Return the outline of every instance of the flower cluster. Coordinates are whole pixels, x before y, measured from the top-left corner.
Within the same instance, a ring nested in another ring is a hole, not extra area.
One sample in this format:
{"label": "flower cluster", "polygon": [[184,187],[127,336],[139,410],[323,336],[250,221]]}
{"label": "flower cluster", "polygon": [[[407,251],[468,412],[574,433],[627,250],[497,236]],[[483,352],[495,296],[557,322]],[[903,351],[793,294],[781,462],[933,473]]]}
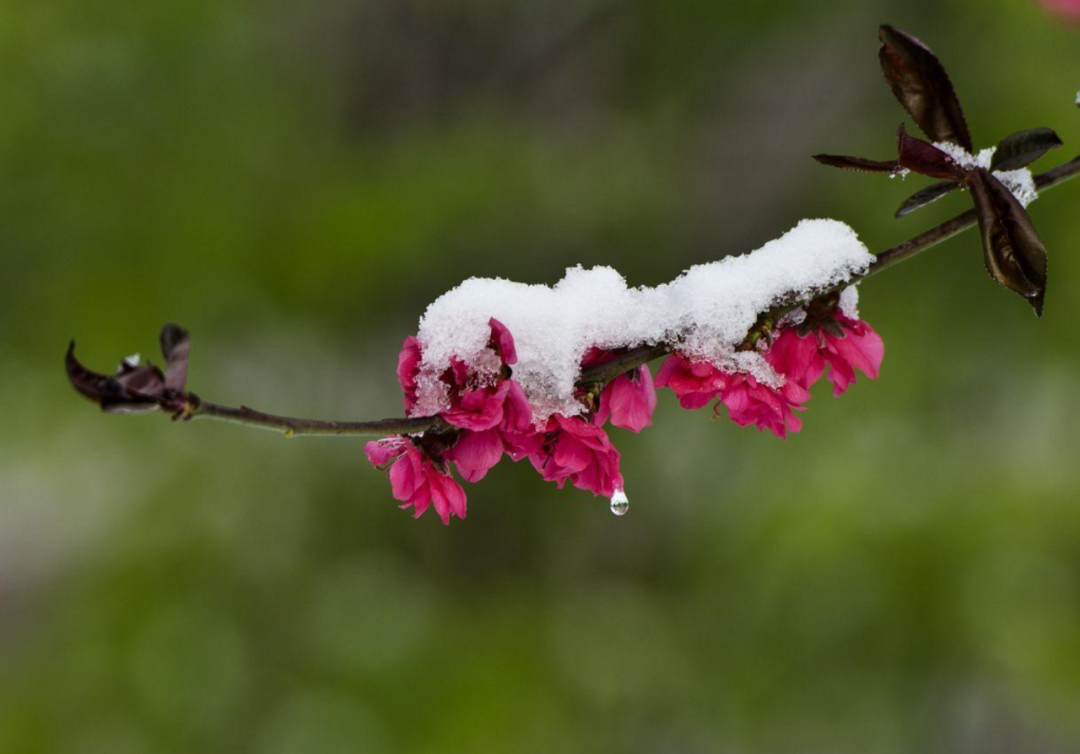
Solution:
{"label": "flower cluster", "polygon": [[[855,369],[872,379],[877,378],[884,351],[882,340],[868,324],[838,309],[836,300],[809,309],[801,322],[786,321],[765,344],[762,355],[778,376],[775,384],[768,384],[747,373],[733,372],[677,352],[668,357],[654,380],[648,365],[637,366],[602,385],[584,385],[578,395],[584,411],[575,417],[558,414],[538,420],[524,390],[512,376],[517,357],[513,336],[497,319],[490,319],[490,338],[485,355],[497,360],[499,368],[493,376],[455,358],[438,378],[447,396],[439,428],[414,436],[395,436],[367,443],[365,451],[371,464],[388,471],[394,497],[418,517],[431,506],[447,525],[451,517],[466,517],[466,495],[451,473],[452,467],[463,481],[477,482],[506,455],[516,462],[527,458],[544,480],[613,498],[613,511],[624,512],[623,479],[619,469],[620,456],[605,428],[606,424],[638,432],[650,425],[657,400],[655,387],[670,387],[684,408],[699,409],[716,400],[737,424],[770,431],[782,439],[802,426],[794,412],[804,410],[812,386],[827,372],[835,396],[844,393],[855,380]],[[418,339],[410,336],[404,343],[397,370],[407,412],[415,413],[423,351]],[[593,347],[582,359],[582,369],[601,366],[620,354]]]}

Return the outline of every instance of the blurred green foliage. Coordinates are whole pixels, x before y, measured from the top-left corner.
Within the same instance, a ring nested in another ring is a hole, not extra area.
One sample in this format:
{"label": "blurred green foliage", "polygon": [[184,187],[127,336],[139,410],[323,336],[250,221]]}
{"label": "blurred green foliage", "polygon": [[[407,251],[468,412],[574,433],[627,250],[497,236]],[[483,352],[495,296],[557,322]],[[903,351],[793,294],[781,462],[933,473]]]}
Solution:
{"label": "blurred green foliage", "polygon": [[193,331],[192,389],[212,399],[300,415],[369,418],[398,412],[395,353],[429,300],[470,274],[552,283],[567,264],[614,264],[635,284],[668,280],[688,265],[751,249],[810,215],[850,221],[874,250],[896,243],[963,208],[958,195],[900,222],[891,213],[916,184],[819,169],[807,156],[822,151],[888,156],[901,113],[876,70],[876,25],[887,20],[926,39],[947,64],[980,144],[1027,126],[1053,126],[1075,154],[1080,35],[1024,0],[898,0],[744,3],[692,0],[543,3],[536,0],[318,0],[314,2],[10,0],[0,5],[0,622],[0,752],[819,752],[823,753],[1080,751],[1080,296],[1076,185],[1055,190],[1031,209],[1053,255],[1045,319],[985,278],[976,237],[967,234],[864,285],[862,311],[887,340],[883,379],[859,384],[840,401],[818,387],[802,433],[785,442],[680,410],[663,395],[654,428],[638,437],[618,432],[632,512],[616,520],[602,500],[543,484],[531,469],[505,464],[470,490],[469,519],[444,529],[431,514],[415,523],[395,507],[384,477],[366,466],[359,441],[282,438],[232,427],[99,415],[71,393],[59,365],[70,336],[88,365],[104,368],[138,346],[149,354],[161,323],[178,320]]}

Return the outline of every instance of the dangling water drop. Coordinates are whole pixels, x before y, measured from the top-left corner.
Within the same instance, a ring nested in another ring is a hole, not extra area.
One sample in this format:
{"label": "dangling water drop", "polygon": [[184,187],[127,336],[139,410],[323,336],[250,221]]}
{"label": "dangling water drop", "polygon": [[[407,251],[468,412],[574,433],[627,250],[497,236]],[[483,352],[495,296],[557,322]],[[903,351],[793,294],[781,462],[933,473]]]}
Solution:
{"label": "dangling water drop", "polygon": [[629,507],[629,503],[628,498],[622,489],[617,489],[610,499],[610,509],[613,514],[617,516],[625,515],[628,511]]}

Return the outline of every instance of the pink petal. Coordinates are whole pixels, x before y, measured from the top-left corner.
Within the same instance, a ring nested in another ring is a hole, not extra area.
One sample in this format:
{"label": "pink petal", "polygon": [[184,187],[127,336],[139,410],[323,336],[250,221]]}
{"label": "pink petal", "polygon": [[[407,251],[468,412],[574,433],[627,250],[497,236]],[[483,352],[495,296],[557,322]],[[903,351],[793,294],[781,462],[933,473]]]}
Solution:
{"label": "pink petal", "polygon": [[475,390],[463,391],[450,410],[444,412],[440,415],[449,423],[455,426],[475,431],[482,431],[496,427],[503,421],[504,413],[503,406],[511,386],[510,381],[503,381],[496,387],[487,387]]}
{"label": "pink petal", "polygon": [[424,476],[422,472],[423,459],[418,450],[413,445],[408,445],[405,454],[398,458],[390,469],[389,476],[392,488],[392,493],[395,498],[404,502],[410,502],[418,490],[424,484]]}
{"label": "pink petal", "polygon": [[492,317],[489,321],[491,329],[491,342],[500,355],[503,364],[510,365],[515,364],[517,360],[516,349],[513,337],[507,328],[499,321]]}
{"label": "pink petal", "polygon": [[449,476],[441,473],[431,467],[427,477],[428,484],[431,490],[431,502],[445,525],[449,525],[450,516],[456,516],[461,519],[466,518],[466,496],[461,486]]}
{"label": "pink petal", "polygon": [[824,369],[825,363],[819,351],[818,340],[816,333],[800,336],[795,329],[790,327],[782,330],[779,335],[773,342],[765,356],[766,360],[789,382],[794,382],[807,389],[819,379]]}
{"label": "pink petal", "polygon": [[376,441],[371,441],[365,444],[365,453],[370,463],[380,469],[406,451],[407,441],[397,436]]}
{"label": "pink petal", "polygon": [[404,394],[404,400],[406,411],[411,411],[416,402],[416,393],[417,389],[416,378],[419,371],[419,364],[422,357],[420,344],[417,338],[410,335],[404,342],[398,359],[397,374],[399,382]]}
{"label": "pink petal", "polygon": [[503,453],[503,442],[498,430],[492,429],[480,432],[464,431],[456,445],[446,453],[445,457],[454,462],[462,478],[469,482],[476,482],[482,479],[490,469],[498,463]]}
{"label": "pink petal", "polygon": [[614,379],[605,389],[601,399],[601,408],[610,414],[612,425],[638,432],[651,424],[657,400],[651,372],[647,366],[643,366],[634,372],[634,379],[625,374]]}
{"label": "pink petal", "polygon": [[504,431],[513,432],[526,432],[532,424],[532,409],[522,388],[516,381],[508,381],[509,386],[503,408],[504,416],[501,427]]}

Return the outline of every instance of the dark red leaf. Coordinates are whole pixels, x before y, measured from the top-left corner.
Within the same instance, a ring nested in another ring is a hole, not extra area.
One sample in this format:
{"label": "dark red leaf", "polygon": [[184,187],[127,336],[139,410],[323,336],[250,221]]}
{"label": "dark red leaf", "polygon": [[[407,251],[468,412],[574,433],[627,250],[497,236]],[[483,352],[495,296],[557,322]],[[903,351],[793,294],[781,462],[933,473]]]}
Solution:
{"label": "dark red leaf", "polygon": [[865,158],[821,154],[812,156],[815,160],[824,165],[849,170],[878,173],[896,173],[902,168],[897,161],[890,162],[870,160]]}
{"label": "dark red leaf", "polygon": [[879,29],[879,37],[882,43],[879,55],[882,70],[896,98],[912,117],[926,136],[933,142],[947,142],[958,145],[969,152],[974,150],[964,115],[950,80],[943,66],[931,50],[916,38],[886,24]]}
{"label": "dark red leaf", "polygon": [[1001,182],[985,169],[977,169],[970,174],[968,182],[974,200],[983,241],[985,265],[990,275],[1002,285],[1028,299],[1038,316],[1042,315],[1047,277],[1047,254],[1045,246],[1024,208]]}
{"label": "dark red leaf", "polygon": [[991,165],[991,170],[998,171],[1014,170],[1026,167],[1041,157],[1049,150],[1061,146],[1063,142],[1051,128],[1034,128],[1015,133],[1002,139],[997,146]]}
{"label": "dark red leaf", "polygon": [[929,186],[917,192],[907,199],[899,208],[896,213],[897,218],[903,217],[920,208],[936,201],[954,190],[960,188],[960,184],[954,181],[943,181]]}
{"label": "dark red leaf", "polygon": [[932,177],[956,180],[963,180],[966,171],[955,162],[944,152],[928,142],[912,137],[906,133],[906,130],[902,124],[898,130],[898,162],[904,168],[920,174]]}

